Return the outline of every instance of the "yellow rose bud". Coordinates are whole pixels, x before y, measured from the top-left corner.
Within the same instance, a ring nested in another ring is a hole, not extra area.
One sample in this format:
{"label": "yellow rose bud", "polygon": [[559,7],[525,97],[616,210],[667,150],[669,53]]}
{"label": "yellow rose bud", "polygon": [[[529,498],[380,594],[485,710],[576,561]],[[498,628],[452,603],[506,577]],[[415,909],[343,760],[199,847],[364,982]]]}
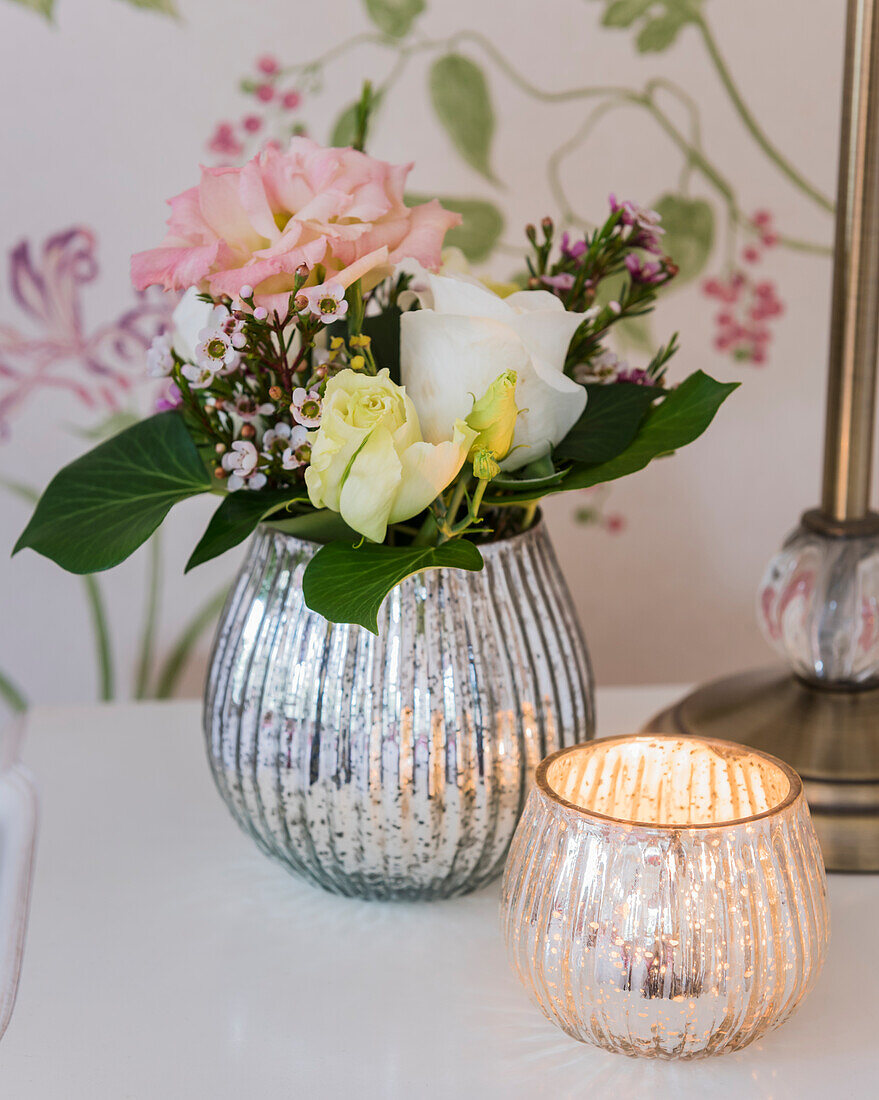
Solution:
{"label": "yellow rose bud", "polygon": [[470,451],[469,458],[473,461],[475,455],[482,451],[491,453],[496,460],[501,460],[506,456],[512,445],[518,411],[515,401],[517,375],[515,371],[509,370],[502,373],[493,381],[480,399],[476,401],[466,420],[467,425],[479,433]]}
{"label": "yellow rose bud", "polygon": [[482,449],[471,455],[474,476],[480,480],[490,480],[497,476],[500,471],[500,467],[492,451],[486,449]]}

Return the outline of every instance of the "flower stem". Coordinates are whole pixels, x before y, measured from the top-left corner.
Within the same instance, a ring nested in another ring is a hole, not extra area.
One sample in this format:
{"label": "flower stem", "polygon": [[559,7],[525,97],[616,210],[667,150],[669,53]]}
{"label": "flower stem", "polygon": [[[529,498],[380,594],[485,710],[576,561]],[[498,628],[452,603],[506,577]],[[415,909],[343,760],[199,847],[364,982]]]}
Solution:
{"label": "flower stem", "polygon": [[103,597],[95,575],[87,574],[83,578],[95,636],[98,666],[100,678],[100,698],[104,701],[111,701],[114,696],[114,679],[113,662]]}
{"label": "flower stem", "polygon": [[225,602],[228,590],[224,588],[209,599],[195,614],[183,630],[177,642],[168,656],[158,675],[155,697],[159,699],[169,698],[173,694],[192,649],[206,629],[211,626],[219,614]]}
{"label": "flower stem", "polygon": [[721,81],[733,105],[743,124],[758,145],[777,168],[801,191],[829,213],[833,213],[835,209],[833,202],[804,178],[785,156],[776,149],[758,123],[745,103],[710,29],[704,18],[697,14],[694,21],[701,34],[710,58]]}
{"label": "flower stem", "polygon": [[134,698],[141,699],[146,698],[150,673],[152,666],[162,572],[161,531],[157,530],[149,542],[149,574],[145,618],[140,643],[140,650]]}

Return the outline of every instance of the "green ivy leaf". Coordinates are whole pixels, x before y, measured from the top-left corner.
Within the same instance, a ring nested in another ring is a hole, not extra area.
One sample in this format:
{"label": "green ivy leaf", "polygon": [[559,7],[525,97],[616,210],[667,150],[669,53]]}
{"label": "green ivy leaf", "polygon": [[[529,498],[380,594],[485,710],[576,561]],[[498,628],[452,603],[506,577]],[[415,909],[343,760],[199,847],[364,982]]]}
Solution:
{"label": "green ivy leaf", "polygon": [[397,547],[368,543],[356,548],[349,542],[334,542],[321,548],[308,564],[303,577],[303,594],[307,606],[332,622],[358,624],[377,634],[379,609],[387,594],[407,577],[427,569],[443,567],[479,571],[484,567],[481,555],[474,543],[459,538],[445,543],[438,547]]}
{"label": "green ivy leaf", "polygon": [[468,164],[493,183],[498,183],[490,167],[491,149],[495,125],[495,118],[488,87],[483,71],[476,63],[458,54],[449,54],[437,59],[431,67],[429,75],[429,89],[434,111],[458,151]]}
{"label": "green ivy leaf", "polygon": [[44,16],[47,20],[51,21],[54,13],[54,0],[12,0],[17,3]]}
{"label": "green ivy leaf", "polygon": [[602,24],[607,27],[622,28],[627,28],[648,11],[654,4],[656,0],[613,0],[607,6],[601,20]]}
{"label": "green ivy leaf", "polygon": [[181,416],[176,412],[164,412],[143,420],[103,443],[62,469],[51,481],[12,553],[29,547],[51,559],[70,572],[81,574],[98,572],[119,564],[152,535],[174,503],[210,490],[213,484]]}
{"label": "green ivy leaf", "polygon": [[682,28],[689,20],[685,11],[681,10],[669,9],[662,15],[646,20],[641,27],[635,38],[635,43],[639,52],[663,52],[673,44]]}
{"label": "green ivy leaf", "polygon": [[216,557],[244,541],[262,520],[274,512],[279,512],[298,498],[291,490],[267,490],[255,491],[241,490],[225,496],[212,517],[204,534],[191,555],[186,566],[186,572]]}
{"label": "green ivy leaf", "polygon": [[671,453],[692,442],[706,430],[723,401],[738,387],[739,383],[720,383],[698,370],[674,390],[670,391],[660,404],[649,409],[631,443],[621,453],[607,461],[591,464],[577,463],[559,486],[542,491],[526,492],[497,498],[488,492],[484,499],[486,504],[525,504],[553,492],[587,488],[626,476],[643,468],[656,458]]}
{"label": "green ivy leaf", "polygon": [[[504,229],[504,218],[497,206],[487,200],[438,196],[441,206],[462,215],[462,224],[448,232],[445,239],[445,246],[459,247],[471,263],[480,263],[491,255]],[[406,195],[407,205],[415,205],[428,201],[428,196],[416,195]]]}
{"label": "green ivy leaf", "polygon": [[410,32],[413,22],[425,9],[425,0],[365,0],[365,6],[368,14],[376,26],[385,34],[391,37],[401,38]]}
{"label": "green ivy leaf", "polygon": [[709,203],[701,199],[690,199],[676,194],[665,194],[653,205],[661,216],[666,235],[662,238],[664,250],[679,268],[676,284],[690,281],[698,276],[705,267],[713,249],[715,225],[714,212]]}
{"label": "green ivy leaf", "polygon": [[621,453],[608,461],[574,469],[563,484],[565,489],[582,489],[614,480],[644,468],[655,458],[672,453],[695,440],[707,429],[723,401],[738,387],[739,383],[720,383],[701,371],[697,371],[667,395],[660,404],[650,409],[632,443]]}
{"label": "green ivy leaf", "polygon": [[587,386],[588,398],[586,407],[580,418],[564,439],[554,449],[553,456],[555,460],[571,460],[583,463],[603,463],[617,456],[631,444],[648,410],[662,393],[659,388],[628,383],[616,383],[607,385],[591,384]]}

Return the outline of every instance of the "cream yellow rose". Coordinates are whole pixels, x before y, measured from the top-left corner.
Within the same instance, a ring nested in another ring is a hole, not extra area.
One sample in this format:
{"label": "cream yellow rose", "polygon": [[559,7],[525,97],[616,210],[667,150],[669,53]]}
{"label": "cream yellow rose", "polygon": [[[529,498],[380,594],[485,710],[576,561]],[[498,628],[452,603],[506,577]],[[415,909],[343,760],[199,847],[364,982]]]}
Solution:
{"label": "cream yellow rose", "polygon": [[430,444],[423,440],[417,412],[404,387],[395,384],[384,369],[376,377],[345,369],[327,383],[320,426],[312,437],[311,460],[304,477],[312,505],[337,511],[351,528],[373,541],[383,542],[388,524],[399,523],[422,512],[458,474],[478,433],[462,420],[455,420],[450,440]]}

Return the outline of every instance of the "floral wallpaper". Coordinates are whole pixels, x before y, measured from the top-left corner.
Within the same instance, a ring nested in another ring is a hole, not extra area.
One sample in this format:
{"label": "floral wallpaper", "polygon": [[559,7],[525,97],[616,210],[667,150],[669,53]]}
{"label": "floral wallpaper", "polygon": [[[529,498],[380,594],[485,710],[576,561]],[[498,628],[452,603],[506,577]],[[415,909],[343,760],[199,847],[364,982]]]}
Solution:
{"label": "floral wallpaper", "polygon": [[[778,354],[779,335],[796,328],[803,314],[782,275],[795,260],[798,287],[826,282],[833,209],[826,172],[816,180],[762,113],[778,105],[748,85],[753,59],[737,37],[734,63],[718,27],[734,26],[734,0],[559,0],[547,5],[533,49],[503,3],[486,4],[481,26],[470,25],[468,5],[430,0],[348,0],[328,3],[325,19],[302,26],[290,5],[266,2],[209,4],[206,0],[91,0],[78,15],[70,0],[2,0],[0,26],[25,57],[42,49],[92,51],[97,68],[114,26],[194,58],[185,74],[200,98],[181,90],[174,120],[167,113],[158,127],[150,94],[131,99],[130,126],[154,143],[176,123],[181,137],[153,155],[175,160],[168,178],[186,184],[198,163],[239,163],[268,141],[281,142],[296,132],[344,145],[353,137],[355,95],[361,78],[373,81],[378,104],[368,143],[377,156],[424,158],[448,167],[449,190],[437,196],[464,219],[449,239],[476,269],[502,279],[516,276],[526,219],[549,213],[571,230],[586,227],[604,204],[596,201],[597,178],[616,189],[637,178],[643,189],[636,196],[662,214],[667,250],[680,268],[677,323],[692,361],[736,381],[792,369]],[[175,304],[164,295],[125,290],[124,272],[115,256],[112,294],[100,275],[105,238],[130,250],[149,245],[166,192],[157,177],[130,208],[139,230],[121,232],[115,216],[44,209],[3,228],[6,259],[0,303],[0,496],[29,503],[43,486],[34,469],[51,471],[53,462],[31,461],[36,436],[54,457],[61,435],[65,457],[152,406],[158,395],[144,368],[145,349]],[[188,662],[204,654],[229,578],[184,599],[168,596],[166,550],[155,539],[142,563],[134,613],[131,590],[108,594],[105,577],[63,578],[67,587],[81,586],[99,698],[166,696],[178,690]],[[655,558],[655,546],[629,542],[640,504],[605,488],[551,510],[550,519],[599,560]],[[0,650],[0,700],[13,711],[43,697],[37,637],[52,627],[56,609],[48,602],[26,648],[11,644]],[[617,351],[635,364],[670,328],[661,311],[656,319],[627,321]],[[824,0],[811,19],[816,43],[827,33],[841,42],[841,11]],[[810,130],[820,164],[835,157],[835,133]],[[19,504],[2,523],[10,547],[26,513]],[[91,170],[89,144],[74,144],[71,155],[80,176]],[[671,674],[660,661],[627,671],[632,680]],[[230,18],[245,22],[251,50],[229,40]],[[23,152],[42,141],[18,119],[14,132]],[[126,177],[145,162],[117,164],[120,200],[128,202]],[[123,653],[113,648],[113,625],[121,619],[130,641]],[[810,379],[810,416],[821,411],[818,371]],[[788,21],[780,16],[762,32],[782,39]],[[778,517],[777,538],[797,519],[794,508]],[[838,99],[838,72],[832,71],[821,87]],[[589,580],[567,572],[578,596]],[[616,623],[604,635],[607,646],[620,641]],[[659,532],[673,559],[676,536]],[[712,649],[724,657],[721,624]],[[66,691],[82,698],[81,675]],[[614,675],[626,674],[625,661],[614,657]],[[811,309],[827,310],[817,293]],[[51,566],[30,566],[31,578]],[[18,561],[2,568],[12,579]]]}

